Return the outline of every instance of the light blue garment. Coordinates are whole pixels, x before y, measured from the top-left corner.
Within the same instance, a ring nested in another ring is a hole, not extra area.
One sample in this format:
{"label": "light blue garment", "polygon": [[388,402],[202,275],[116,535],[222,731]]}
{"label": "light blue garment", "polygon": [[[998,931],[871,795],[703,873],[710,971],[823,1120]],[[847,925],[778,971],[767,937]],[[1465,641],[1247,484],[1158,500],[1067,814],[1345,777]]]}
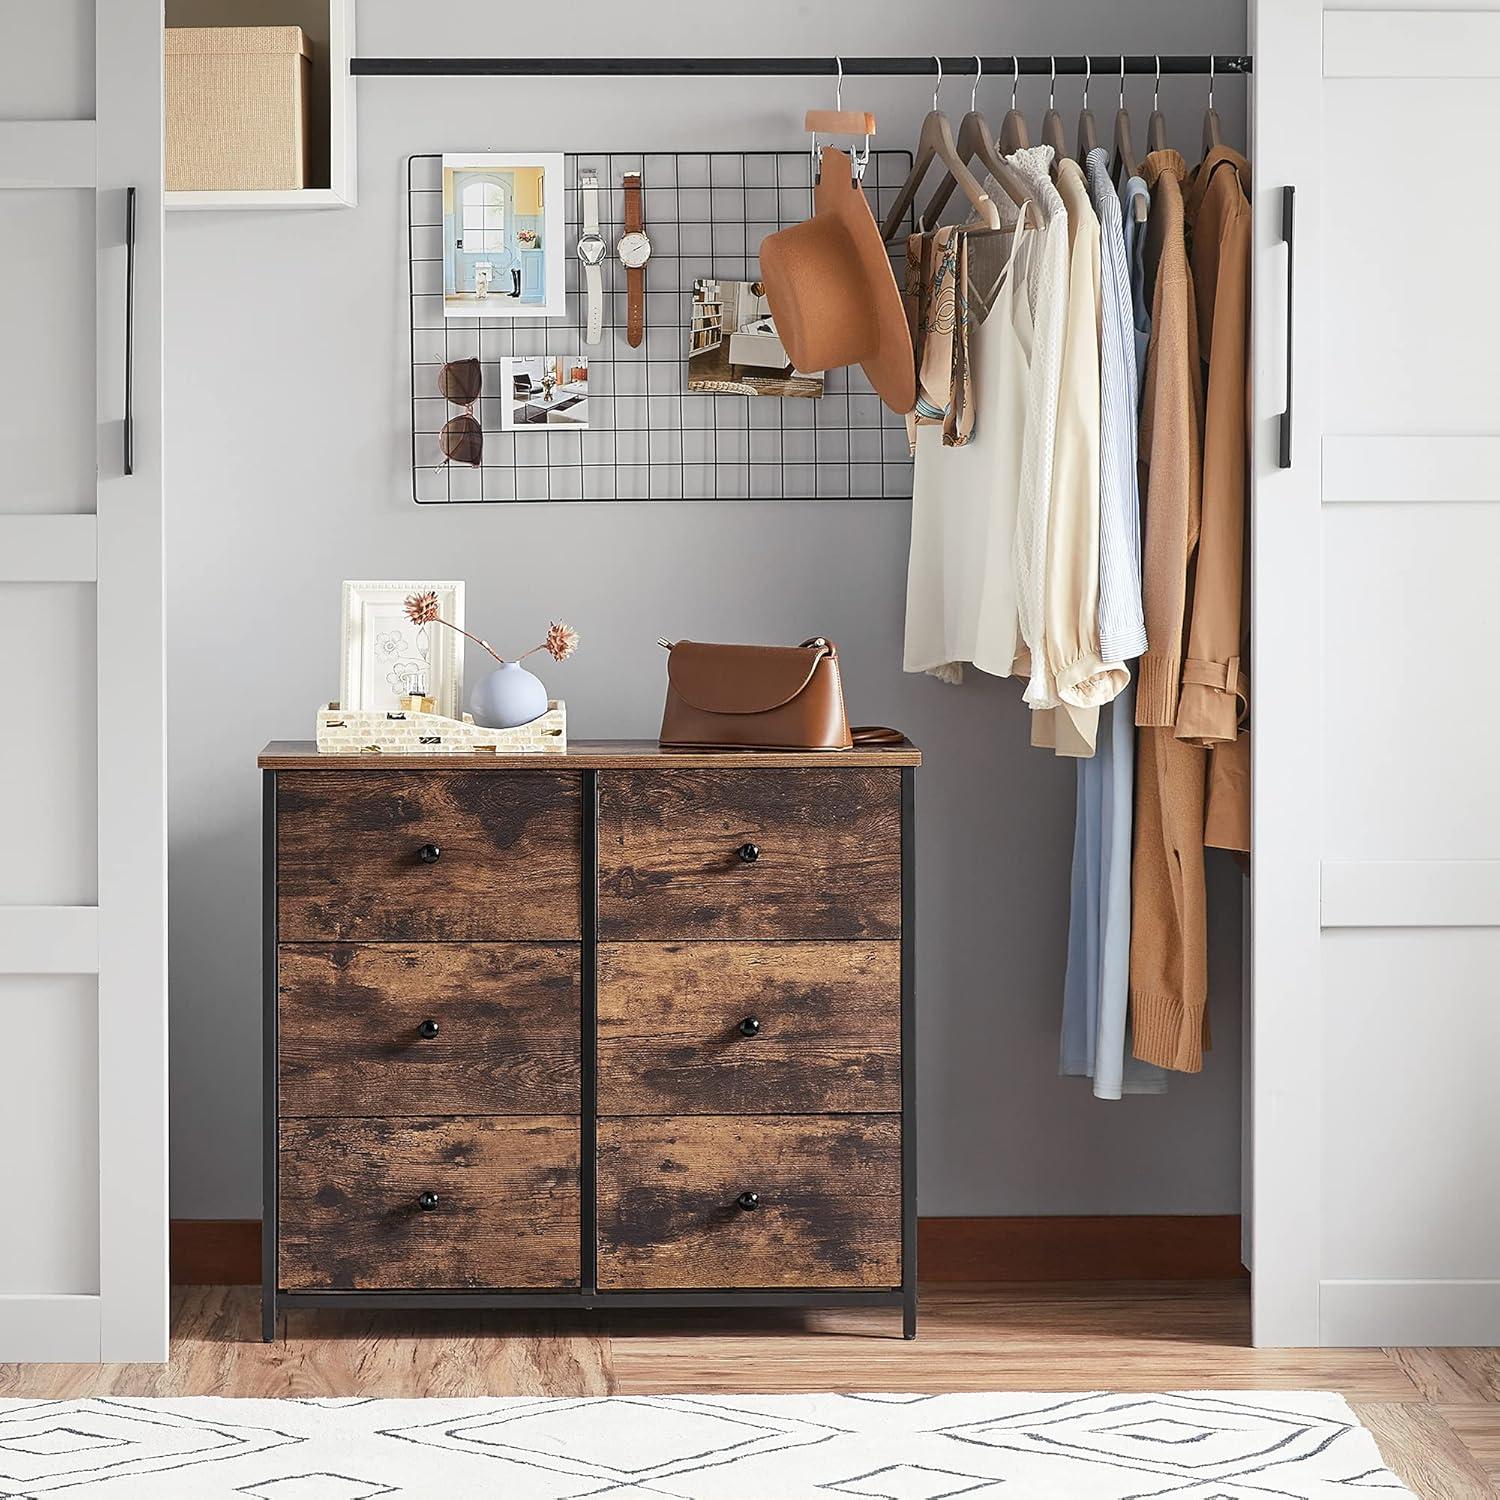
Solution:
{"label": "light blue garment", "polygon": [[1144,390],[1146,365],[1151,329],[1151,302],[1145,283],[1144,257],[1146,234],[1146,222],[1150,204],[1149,188],[1140,176],[1131,176],[1122,190],[1122,223],[1131,294],[1135,339],[1138,402]]}
{"label": "light blue garment", "polygon": [[[1059,1072],[1092,1078],[1095,1097],[1118,1100],[1123,1094],[1162,1094],[1166,1088],[1166,1072],[1129,1057],[1128,1016],[1135,729],[1133,681],[1100,715],[1096,754],[1079,761],[1068,952]],[[1133,553],[1116,578],[1133,578],[1138,602],[1140,556],[1137,454],[1139,393],[1149,335],[1150,308],[1145,303],[1142,222],[1135,218],[1134,198],[1148,192],[1139,177],[1127,182],[1122,216],[1100,150],[1088,159],[1091,196],[1101,221],[1104,324],[1101,351],[1101,481],[1109,472],[1116,503],[1129,509],[1114,528],[1118,544]],[[1106,556],[1101,552],[1101,612]],[[1111,307],[1116,318],[1114,337],[1109,336]],[[1107,492],[1101,483],[1101,509]]]}

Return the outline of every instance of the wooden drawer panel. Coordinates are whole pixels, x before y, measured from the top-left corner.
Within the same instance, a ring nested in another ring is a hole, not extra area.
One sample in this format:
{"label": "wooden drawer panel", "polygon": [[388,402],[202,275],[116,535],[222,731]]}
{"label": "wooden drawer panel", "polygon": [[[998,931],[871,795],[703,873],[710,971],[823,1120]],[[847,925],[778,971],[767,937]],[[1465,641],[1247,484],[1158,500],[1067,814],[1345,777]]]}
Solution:
{"label": "wooden drawer panel", "polygon": [[[810,1287],[891,1288],[901,1281],[901,1153],[899,1116],[854,1115],[825,1117],[688,1117],[600,1119],[598,1130],[598,1285],[601,1290]],[[742,1208],[737,1200],[745,1193],[758,1194],[758,1207]]]}
{"label": "wooden drawer panel", "polygon": [[[580,948],[572,944],[313,944],[280,946],[279,957],[280,1013],[279,1068],[282,1116],[401,1116],[577,1113],[579,1108]],[[431,1022],[437,1035],[423,1034]]]}
{"label": "wooden drawer panel", "polygon": [[[577,774],[537,772],[363,771],[289,772],[277,778],[277,889],[279,936],[284,941],[377,940],[574,940],[581,935],[581,783]],[[441,851],[431,864],[421,857],[425,845]]]}
{"label": "wooden drawer panel", "polygon": [[601,1114],[620,1115],[860,1112],[900,1111],[900,947],[894,942],[718,943],[662,944],[640,942],[601,945],[598,957],[598,1109]]}
{"label": "wooden drawer panel", "polygon": [[[286,1289],[350,1289],[565,1288],[579,1284],[579,1130],[576,1118],[536,1117],[524,1119],[286,1120],[280,1125],[280,1285]],[[423,1193],[436,1193],[437,1207],[425,1211],[418,1202]]]}
{"label": "wooden drawer panel", "polygon": [[[892,938],[899,936],[901,887],[900,772],[893,769],[693,770],[600,773],[599,924],[601,938],[618,940]],[[747,845],[759,851],[749,863],[738,852]]]}

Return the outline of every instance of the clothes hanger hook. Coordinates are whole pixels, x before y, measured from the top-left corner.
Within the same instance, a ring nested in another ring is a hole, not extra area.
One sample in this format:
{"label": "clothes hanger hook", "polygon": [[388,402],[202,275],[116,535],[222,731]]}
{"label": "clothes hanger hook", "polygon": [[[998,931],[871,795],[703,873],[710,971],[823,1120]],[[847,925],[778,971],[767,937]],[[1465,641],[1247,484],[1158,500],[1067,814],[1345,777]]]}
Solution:
{"label": "clothes hanger hook", "polygon": [[836,55],[835,59],[837,68],[836,97],[836,109],[842,110],[842,85],[844,74],[844,68],[841,57]]}
{"label": "clothes hanger hook", "polygon": [[1159,112],[1159,93],[1161,77],[1161,71],[1160,54],[1155,54],[1155,76],[1153,92],[1153,112]]}
{"label": "clothes hanger hook", "polygon": [[1089,107],[1089,93],[1092,70],[1091,57],[1085,53],[1086,70],[1083,91],[1082,107],[1086,112]]}
{"label": "clothes hanger hook", "polygon": [[1208,110],[1212,111],[1214,107],[1215,61],[1214,55],[1210,53],[1209,60]]}
{"label": "clothes hanger hook", "polygon": [[1119,102],[1118,107],[1122,112],[1125,108],[1125,85],[1126,57],[1121,53],[1120,60],[1119,85]]}
{"label": "clothes hanger hook", "polygon": [[982,57],[976,53],[975,58],[976,69],[974,81],[971,90],[971,113],[977,112],[977,89],[983,75],[983,64]]}
{"label": "clothes hanger hook", "polygon": [[1055,107],[1055,98],[1056,64],[1055,55],[1050,55],[1050,60],[1049,105],[1049,111]]}
{"label": "clothes hanger hook", "polygon": [[1011,101],[1011,108],[1013,112],[1016,108],[1017,102],[1017,94],[1019,78],[1019,60],[1017,55],[1013,55],[1013,79]]}
{"label": "clothes hanger hook", "polygon": [[939,97],[943,79],[943,70],[941,58],[935,54],[933,58],[936,68],[936,76],[932,102],[932,111],[937,112],[939,108]]}

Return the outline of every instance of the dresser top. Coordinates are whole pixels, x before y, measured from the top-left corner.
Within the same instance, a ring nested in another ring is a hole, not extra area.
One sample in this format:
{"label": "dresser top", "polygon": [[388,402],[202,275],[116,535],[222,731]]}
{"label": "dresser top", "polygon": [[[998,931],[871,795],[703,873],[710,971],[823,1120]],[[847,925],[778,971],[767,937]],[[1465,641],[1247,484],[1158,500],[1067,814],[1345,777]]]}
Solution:
{"label": "dresser top", "polygon": [[541,769],[653,769],[667,766],[784,768],[799,767],[835,768],[903,767],[920,765],[922,752],[913,744],[861,746],[849,751],[711,750],[667,750],[650,740],[580,740],[571,742],[565,753],[512,753],[468,752],[456,754],[319,754],[313,740],[284,740],[268,742],[257,760],[260,768],[270,770],[375,770],[397,768],[488,770]]}

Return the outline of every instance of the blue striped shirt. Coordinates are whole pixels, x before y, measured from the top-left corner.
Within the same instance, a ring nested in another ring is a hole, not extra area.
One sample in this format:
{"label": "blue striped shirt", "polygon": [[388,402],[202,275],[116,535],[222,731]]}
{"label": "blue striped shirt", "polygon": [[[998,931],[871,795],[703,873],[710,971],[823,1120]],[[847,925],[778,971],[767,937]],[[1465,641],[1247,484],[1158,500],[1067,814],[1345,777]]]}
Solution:
{"label": "blue striped shirt", "polygon": [[1101,292],[1099,604],[1098,617],[1100,655],[1108,663],[1128,662],[1145,653],[1147,643],[1142,600],[1140,520],[1137,463],[1138,441],[1138,382],[1130,278],[1119,201],[1109,170],[1109,155],[1103,147],[1089,151],[1085,166],[1091,201],[1099,218],[1101,233]]}

